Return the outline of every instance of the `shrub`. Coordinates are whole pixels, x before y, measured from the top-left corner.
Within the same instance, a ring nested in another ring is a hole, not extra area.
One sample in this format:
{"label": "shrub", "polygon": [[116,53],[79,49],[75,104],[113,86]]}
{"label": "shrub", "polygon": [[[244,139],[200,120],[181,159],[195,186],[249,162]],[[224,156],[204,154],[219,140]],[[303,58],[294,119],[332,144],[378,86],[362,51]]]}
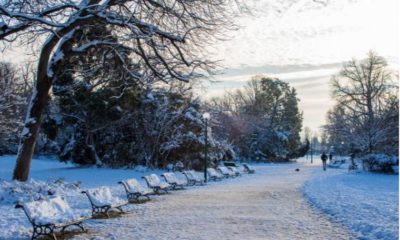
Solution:
{"label": "shrub", "polygon": [[364,168],[370,171],[377,172],[382,172],[389,173],[393,172],[392,166],[398,165],[398,157],[396,156],[392,156],[384,154],[368,154],[360,158],[363,164]]}

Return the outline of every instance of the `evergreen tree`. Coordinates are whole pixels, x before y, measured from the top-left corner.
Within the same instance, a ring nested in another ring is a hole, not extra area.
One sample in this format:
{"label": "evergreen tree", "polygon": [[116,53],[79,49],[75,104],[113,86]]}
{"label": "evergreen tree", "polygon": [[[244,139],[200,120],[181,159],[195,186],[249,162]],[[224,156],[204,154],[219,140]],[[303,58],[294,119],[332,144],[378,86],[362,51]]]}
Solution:
{"label": "evergreen tree", "polygon": [[[142,72],[138,64],[130,63],[129,57],[120,54],[124,52],[121,48],[117,54],[107,48],[99,48],[92,51],[90,56],[71,58],[65,66],[66,71],[55,81],[53,91],[55,96],[56,110],[52,114],[54,119],[60,118],[62,121],[46,119],[44,128],[50,138],[58,142],[60,149],[58,153],[61,159],[66,161],[70,160],[79,164],[104,164],[115,167],[130,166],[141,164],[151,167],[166,167],[168,163],[181,161],[188,165],[192,165],[202,160],[204,149],[204,124],[201,119],[201,106],[199,101],[193,97],[191,86],[187,84],[178,82],[167,84],[149,81],[145,86],[138,85],[131,72]],[[81,45],[93,38],[98,38],[97,34],[102,34],[111,41],[115,41],[112,36],[112,32],[103,26],[98,28],[82,29],[81,33],[77,32],[75,38]],[[210,132],[209,136],[210,156],[215,160],[219,160],[226,155],[222,152],[231,150],[220,146],[226,146],[215,141]],[[63,129],[57,134],[52,133],[55,129]],[[128,64],[131,68],[128,73],[125,68]],[[53,125],[58,123],[58,127],[54,129]]]}
{"label": "evergreen tree", "polygon": [[299,152],[299,148],[301,143],[300,134],[302,127],[302,121],[303,119],[302,114],[299,110],[298,105],[299,99],[297,98],[297,94],[295,88],[291,88],[288,92],[286,96],[286,100],[284,103],[284,113],[281,122],[285,130],[286,128],[289,133],[288,138],[288,152],[289,150],[288,158],[296,158],[304,155]]}
{"label": "evergreen tree", "polygon": [[[99,157],[97,151],[96,139],[101,131],[111,125],[122,121],[126,112],[135,107],[140,90],[135,81],[127,71],[121,61],[129,61],[127,57],[122,55],[123,50],[118,51],[118,54],[108,48],[100,47],[92,50],[91,53],[85,56],[78,56],[68,59],[64,66],[65,71],[61,75],[57,77],[53,85],[54,100],[56,104],[56,111],[54,114],[62,121],[56,121],[49,119],[45,120],[44,129],[51,140],[55,140],[54,128],[54,124],[59,124],[58,129],[66,129],[61,133],[63,137],[59,143],[61,145],[59,155],[61,160],[71,160],[76,163],[83,164],[92,164],[99,163]],[[91,41],[101,35],[110,41],[115,41],[111,34],[111,31],[104,26],[96,25],[96,26],[75,32],[74,39],[80,44],[84,44]],[[130,64],[132,70],[136,67],[132,64]]]}
{"label": "evergreen tree", "polygon": [[[290,87],[289,84],[280,80],[261,76],[256,76],[247,85],[243,91],[240,90],[233,94],[229,94],[220,100],[214,99],[214,108],[217,108],[220,113],[219,120],[230,126],[228,139],[232,141],[239,153],[244,157],[262,161],[280,161],[298,157],[300,154],[301,141],[300,143],[300,133],[302,126],[302,115],[298,108],[298,102],[296,90]],[[227,131],[219,131],[226,135]]]}

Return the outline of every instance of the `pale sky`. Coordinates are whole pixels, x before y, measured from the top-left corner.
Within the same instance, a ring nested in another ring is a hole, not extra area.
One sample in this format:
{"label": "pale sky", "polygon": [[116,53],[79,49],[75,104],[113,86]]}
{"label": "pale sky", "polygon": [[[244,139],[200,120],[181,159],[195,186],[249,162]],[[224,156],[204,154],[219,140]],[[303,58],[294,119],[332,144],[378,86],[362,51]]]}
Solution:
{"label": "pale sky", "polygon": [[215,59],[220,59],[226,68],[225,73],[215,78],[220,82],[208,87],[205,97],[216,96],[221,96],[225,90],[234,90],[243,86],[253,75],[260,74],[276,77],[288,82],[297,89],[300,100],[300,107],[304,114],[303,126],[309,126],[316,131],[325,121],[325,114],[333,103],[330,98],[329,81],[331,75],[338,72],[343,62],[355,58],[360,59],[364,58],[369,50],[374,50],[388,59],[391,64],[397,67],[399,48],[399,0],[295,0],[291,1],[283,0],[253,0],[246,2],[252,10],[252,15],[246,15],[238,18],[237,23],[242,26],[240,30],[231,34],[232,40],[218,43],[213,50]]}

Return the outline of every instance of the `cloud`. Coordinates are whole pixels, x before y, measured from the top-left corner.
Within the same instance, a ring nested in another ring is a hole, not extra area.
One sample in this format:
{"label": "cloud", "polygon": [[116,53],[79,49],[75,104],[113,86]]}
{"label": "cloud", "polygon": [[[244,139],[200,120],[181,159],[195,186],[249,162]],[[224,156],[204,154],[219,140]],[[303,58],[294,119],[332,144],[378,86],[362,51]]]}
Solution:
{"label": "cloud", "polygon": [[253,15],[244,15],[236,21],[243,28],[231,34],[231,39],[227,41],[218,43],[214,48],[215,59],[222,59],[226,66],[230,68],[239,68],[245,66],[282,65],[295,64],[293,65],[310,64],[316,65],[346,61],[353,57],[359,58],[364,57],[366,52],[370,49],[374,49],[388,58],[397,59],[399,46],[398,0],[358,0],[322,1],[324,5],[319,1],[300,0],[286,1],[255,0],[246,2],[253,11]]}
{"label": "cloud", "polygon": [[338,72],[343,62],[353,58],[363,59],[371,48],[388,59],[390,63],[397,65],[398,61],[400,24],[398,20],[399,12],[399,0],[393,0],[322,0],[318,1],[302,0],[289,1],[285,0],[255,0],[246,2],[253,14],[237,18],[237,22],[242,28],[232,34],[228,41],[220,42],[214,46],[213,58],[222,60],[226,67],[224,74],[214,78],[219,82],[208,85],[208,90],[203,97],[221,96],[225,90],[233,91],[244,86],[245,82],[255,75],[263,75],[280,78],[296,88],[300,99],[299,107],[304,111],[304,125],[316,130],[324,123],[326,113],[333,103],[330,97],[329,81],[332,75]]}

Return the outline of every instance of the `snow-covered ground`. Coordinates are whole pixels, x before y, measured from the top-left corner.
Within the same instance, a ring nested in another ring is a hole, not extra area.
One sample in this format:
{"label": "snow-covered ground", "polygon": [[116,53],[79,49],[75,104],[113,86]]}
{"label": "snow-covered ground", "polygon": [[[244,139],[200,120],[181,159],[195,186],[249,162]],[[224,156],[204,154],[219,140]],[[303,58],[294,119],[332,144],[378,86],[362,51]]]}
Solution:
{"label": "snow-covered ground", "polygon": [[348,173],[346,169],[328,169],[328,173],[320,174],[310,181],[307,182],[304,187],[304,194],[314,206],[324,211],[334,219],[349,227],[358,239],[399,239],[399,212],[398,175],[394,175],[363,173]]}
{"label": "snow-covered ground", "polygon": [[[210,184],[206,186],[192,187],[166,195],[158,196],[143,204],[130,204],[125,209],[129,212],[116,218],[106,219],[94,219],[84,222],[89,232],[70,236],[74,239],[355,239],[398,239],[398,231],[395,227],[398,223],[398,184],[395,176],[368,174],[348,174],[343,170],[338,169],[322,172],[317,163],[311,165],[303,162],[292,164],[265,164],[255,165],[257,173]],[[84,168],[58,162],[45,158],[33,160],[31,175],[35,180],[24,188],[19,186],[13,190],[28,189],[29,185],[39,186],[44,191],[54,187],[56,194],[63,194],[73,209],[90,209],[88,200],[73,183],[81,181],[80,189],[85,189],[104,185],[110,187],[113,194],[124,199],[125,195],[123,188],[116,183],[120,180],[134,177],[143,183],[140,177],[153,172],[160,175],[161,170],[153,171],[142,169],[135,170]],[[27,239],[31,233],[31,226],[22,211],[14,208],[11,200],[21,197],[23,193],[9,193],[11,182],[2,180],[0,184],[0,239]],[[0,160],[0,178],[10,180],[15,156],[2,156]],[[342,202],[348,202],[357,213],[349,214],[348,206]],[[66,183],[54,180],[63,177]],[[369,221],[370,225],[359,225]],[[300,168],[299,173],[293,170]]]}

